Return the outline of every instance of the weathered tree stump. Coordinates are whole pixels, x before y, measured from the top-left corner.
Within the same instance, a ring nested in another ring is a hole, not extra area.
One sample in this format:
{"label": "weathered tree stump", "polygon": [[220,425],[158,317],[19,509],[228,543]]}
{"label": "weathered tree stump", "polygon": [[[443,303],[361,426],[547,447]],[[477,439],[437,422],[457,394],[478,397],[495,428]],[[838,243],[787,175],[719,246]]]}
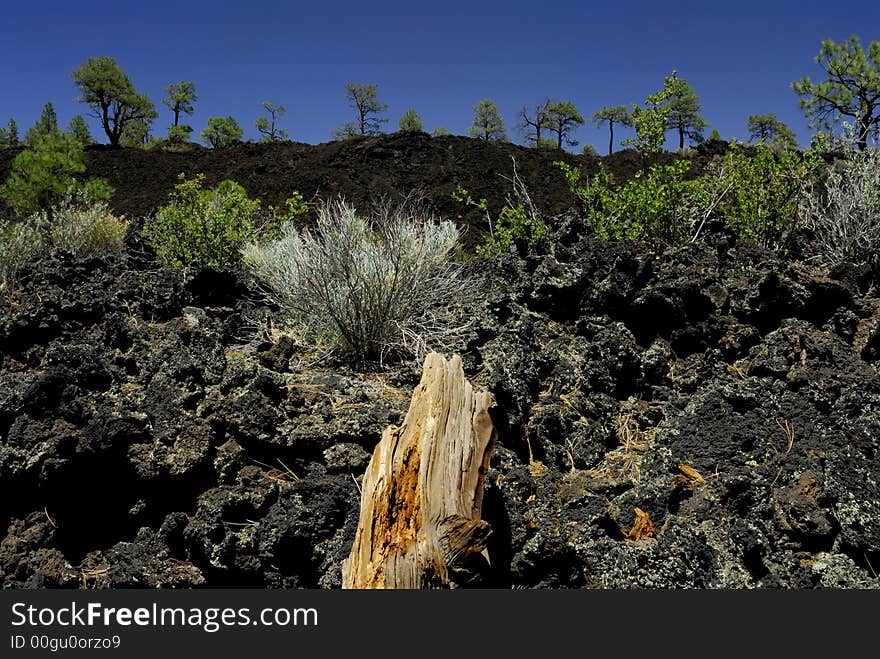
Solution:
{"label": "weathered tree stump", "polygon": [[432,588],[455,587],[456,568],[469,556],[484,551],[491,528],[481,517],[483,487],[496,434],[489,412],[493,402],[489,392],[475,392],[465,376],[458,355],[446,360],[441,354],[431,353],[426,356],[421,381],[414,393],[402,427],[388,426],[375,450],[363,480],[359,526],[350,555],[343,563],[343,588]]}

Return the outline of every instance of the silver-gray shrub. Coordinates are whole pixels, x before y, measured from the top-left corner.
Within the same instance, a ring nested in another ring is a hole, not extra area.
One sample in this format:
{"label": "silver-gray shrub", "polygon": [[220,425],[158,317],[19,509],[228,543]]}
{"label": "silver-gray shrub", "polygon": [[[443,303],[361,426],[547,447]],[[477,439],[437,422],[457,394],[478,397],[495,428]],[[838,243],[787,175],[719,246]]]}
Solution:
{"label": "silver-gray shrub", "polygon": [[244,250],[245,261],[261,282],[270,300],[279,307],[285,328],[312,345],[340,353],[356,361],[380,359],[390,353],[401,350],[419,357],[428,349],[442,349],[468,325],[462,303],[473,295],[473,285],[465,275],[464,266],[454,258],[460,234],[452,222],[438,221],[426,213],[417,202],[379,203],[369,218],[360,217],[353,206],[341,199],[323,203],[317,209],[317,223],[312,229],[300,229],[293,223],[286,224],[280,238],[267,243],[250,243]]}
{"label": "silver-gray shrub", "polygon": [[36,222],[9,222],[0,220],[0,297],[11,298],[18,290],[21,285],[24,271],[29,264],[44,254],[46,248],[46,244],[44,227]]}
{"label": "silver-gray shrub", "polygon": [[128,224],[126,220],[113,214],[106,202],[92,198],[83,190],[71,187],[60,200],[48,209],[37,211],[19,222],[0,221],[0,295],[8,298],[15,294],[21,287],[26,266],[56,250],[63,250],[78,258],[102,257],[122,252]]}
{"label": "silver-gray shrub", "polygon": [[50,212],[38,213],[36,217],[41,224],[49,227],[49,235],[54,248],[66,251],[78,258],[84,258],[117,254],[123,251],[128,222],[112,212],[106,201],[92,199],[72,187],[59,202],[53,206]]}
{"label": "silver-gray shrub", "polygon": [[870,147],[863,151],[848,151],[846,159],[837,161],[830,167],[824,184],[817,187],[805,202],[806,221],[814,233],[813,252],[824,265],[831,267],[844,262],[880,264],[880,149]]}

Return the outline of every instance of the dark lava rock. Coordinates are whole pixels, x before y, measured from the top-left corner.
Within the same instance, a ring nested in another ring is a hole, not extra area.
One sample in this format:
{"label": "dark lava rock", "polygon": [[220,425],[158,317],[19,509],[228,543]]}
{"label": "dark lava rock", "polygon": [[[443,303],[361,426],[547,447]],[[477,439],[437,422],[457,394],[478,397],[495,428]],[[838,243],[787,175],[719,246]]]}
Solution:
{"label": "dark lava rock", "polygon": [[[827,274],[717,233],[703,243],[657,252],[627,243],[589,239],[573,212],[551,218],[560,233],[529,255],[511,253],[469,266],[480,294],[468,309],[475,326],[457,345],[470,380],[492,391],[499,438],[486,483],[483,514],[492,527],[489,565],[471,585],[504,588],[880,588],[880,303],[864,272],[843,268]],[[403,422],[421,366],[412,360],[358,370],[330,361],[314,364],[296,340],[255,330],[255,321],[268,313],[245,276],[217,269],[181,271],[158,266],[132,233],[122,256],[78,261],[62,255],[31,264],[23,291],[13,304],[0,305],[0,587],[174,587],[339,588],[342,562],[351,547],[358,519],[360,478],[386,426]],[[135,217],[163,204],[177,173],[205,171],[209,183],[235,178],[266,203],[280,203],[291,191],[341,193],[360,206],[375,192],[404,193],[427,183],[433,208],[480,232],[484,218],[462,211],[448,196],[458,183],[500,207],[512,155],[538,206],[552,214],[571,210],[572,198],[551,163],[559,154],[457,138],[398,135],[322,145],[243,145],[222,153],[90,149],[88,175],[111,175],[117,208]],[[622,180],[640,164],[635,153],[623,151],[607,162]],[[564,156],[592,172],[597,159]],[[712,158],[712,149],[697,152],[699,163]]]}

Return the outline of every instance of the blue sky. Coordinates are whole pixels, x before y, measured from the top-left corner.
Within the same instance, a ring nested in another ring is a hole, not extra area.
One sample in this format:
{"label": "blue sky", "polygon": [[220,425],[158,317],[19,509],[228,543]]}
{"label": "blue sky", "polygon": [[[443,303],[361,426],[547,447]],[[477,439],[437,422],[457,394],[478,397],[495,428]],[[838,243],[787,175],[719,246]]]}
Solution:
{"label": "blue sky", "polygon": [[[805,74],[817,79],[822,73],[814,61],[824,37],[840,41],[856,33],[865,45],[880,37],[880,4],[836,5],[827,2],[692,2],[498,2],[491,0],[464,2],[167,2],[163,0],[146,2],[28,2],[0,0],[4,26],[0,43],[0,126],[12,115],[23,131],[35,122],[45,101],[53,102],[62,126],[87,107],[79,103],[70,72],[91,56],[112,55],[140,91],[154,100],[160,113],[153,133],[164,134],[173,117],[161,101],[167,83],[193,79],[199,97],[194,115],[185,119],[199,133],[210,116],[235,115],[249,139],[259,137],[253,125],[264,99],[287,106],[287,114],[280,122],[293,140],[311,143],[327,142],[333,128],[354,117],[343,95],[347,82],[377,83],[380,99],[389,105],[387,131],[396,129],[398,119],[409,107],[416,110],[428,130],[438,126],[465,135],[475,102],[489,97],[498,104],[514,142],[520,139],[514,127],[518,109],[549,97],[573,101],[587,118],[604,105],[631,104],[662,87],[663,78],[674,69],[691,83],[703,102],[703,117],[725,137],[747,138],[745,123],[749,114],[775,112],[807,144],[811,133],[789,84]],[[607,131],[586,125],[575,132],[574,138],[607,150]],[[106,142],[96,121],[87,118],[96,137]]]}

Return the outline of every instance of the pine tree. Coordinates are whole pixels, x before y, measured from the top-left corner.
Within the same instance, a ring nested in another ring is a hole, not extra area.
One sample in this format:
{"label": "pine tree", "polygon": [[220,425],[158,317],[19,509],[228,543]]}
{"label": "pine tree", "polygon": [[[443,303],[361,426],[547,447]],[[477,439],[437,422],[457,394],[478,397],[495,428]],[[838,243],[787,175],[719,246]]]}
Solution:
{"label": "pine tree", "polygon": [[282,105],[276,106],[272,103],[265,100],[262,104],[265,110],[269,113],[269,117],[259,117],[255,122],[255,128],[265,136],[260,141],[267,142],[273,142],[288,139],[288,131],[276,127],[277,120],[285,115],[287,109]]}
{"label": "pine tree", "polygon": [[0,147],[10,146],[17,146],[19,142],[18,126],[14,119],[10,117],[6,129],[0,128]]}
{"label": "pine tree", "polygon": [[631,126],[631,119],[624,105],[606,106],[600,110],[593,114],[591,121],[595,127],[600,128],[602,124],[607,123],[609,127],[609,144],[608,153],[610,156],[613,152],[614,138],[614,125],[619,124],[625,126]]}
{"label": "pine tree", "polygon": [[201,139],[215,149],[225,148],[240,141],[243,132],[235,118],[231,116],[224,117],[210,117],[208,120],[208,125],[201,133]]}
{"label": "pine tree", "polygon": [[357,112],[358,118],[357,123],[359,134],[364,135],[379,135],[381,125],[389,120],[378,115],[388,110],[388,106],[378,100],[377,86],[373,84],[350,83],[345,86],[346,97],[349,101],[351,107]]}
{"label": "pine tree", "polygon": [[573,129],[585,123],[585,119],[579,112],[574,104],[568,101],[557,101],[546,106],[547,119],[550,132],[556,133],[556,148],[561,150],[564,143],[570,146],[576,146],[579,141],[571,139],[570,134]]}
{"label": "pine tree", "polygon": [[546,99],[544,103],[535,106],[533,112],[529,113],[525,107],[521,107],[519,115],[520,120],[518,126],[519,130],[523,137],[530,146],[534,148],[547,148],[552,147],[553,142],[541,134],[550,130],[551,126],[548,108],[550,104],[550,100]]}
{"label": "pine tree", "polygon": [[174,119],[173,126],[179,126],[179,117],[181,113],[192,115],[194,111],[193,103],[197,100],[197,96],[195,92],[195,84],[191,81],[183,81],[168,85],[164,90],[168,96],[161,102],[174,112]]}
{"label": "pine tree", "polygon": [[398,128],[399,132],[424,132],[424,127],[417,113],[412,109],[408,109],[404,114],[399,121]]}
{"label": "pine tree", "polygon": [[702,108],[700,101],[693,89],[684,78],[679,78],[673,73],[673,81],[672,92],[667,102],[669,109],[668,128],[677,132],[679,139],[679,150],[684,148],[686,138],[696,145],[704,141],[703,130],[709,125],[699,114]]}
{"label": "pine tree", "polygon": [[78,100],[87,104],[92,111],[92,116],[99,119],[111,145],[118,146],[124,134],[129,138],[134,134],[143,134],[142,126],[146,125],[148,134],[149,127],[158,115],[152,101],[146,96],[137,92],[132,82],[111,57],[103,56],[89,59],[73,72],[74,81],[81,91],[81,95]]}
{"label": "pine tree", "polygon": [[489,141],[494,141],[507,142],[508,138],[505,130],[503,117],[500,114],[496,104],[489,99],[484,99],[473,106],[474,114],[472,123],[468,130],[468,134],[472,137]]}
{"label": "pine tree", "polygon": [[747,127],[751,141],[762,141],[769,146],[778,148],[782,150],[791,150],[797,148],[797,139],[795,133],[783,122],[776,117],[775,113],[749,115],[747,122]]}
{"label": "pine tree", "polygon": [[38,139],[58,132],[57,116],[52,103],[48,101],[44,106],[40,116],[35,125],[26,131],[24,140],[29,146],[33,146]]}
{"label": "pine tree", "polygon": [[838,44],[829,39],[823,41],[821,50],[815,61],[826,70],[827,78],[823,81],[814,84],[807,76],[791,84],[792,88],[801,98],[799,103],[810,121],[811,127],[822,130],[829,129],[844,117],[854,120],[858,133],[856,142],[860,150],[867,149],[867,139],[872,133],[876,134],[880,125],[880,41],[872,41],[866,53],[857,36],[853,35],[845,42]]}
{"label": "pine tree", "polygon": [[67,131],[84,146],[94,143],[89,129],[84,119],[81,115],[76,115],[71,121],[68,126]]}

